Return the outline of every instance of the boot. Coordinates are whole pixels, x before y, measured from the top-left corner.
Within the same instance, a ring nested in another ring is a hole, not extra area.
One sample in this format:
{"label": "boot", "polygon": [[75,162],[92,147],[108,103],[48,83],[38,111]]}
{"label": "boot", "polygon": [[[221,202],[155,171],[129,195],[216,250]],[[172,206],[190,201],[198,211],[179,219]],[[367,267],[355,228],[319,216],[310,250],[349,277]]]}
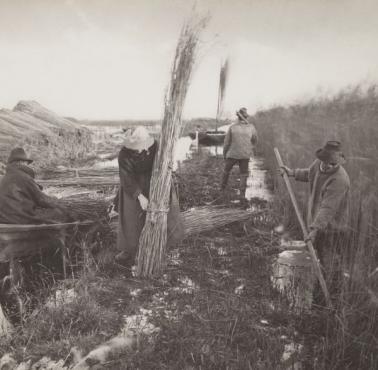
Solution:
{"label": "boot", "polygon": [[247,186],[247,181],[248,175],[246,174],[241,174],[240,177],[240,199],[245,199],[246,190]]}

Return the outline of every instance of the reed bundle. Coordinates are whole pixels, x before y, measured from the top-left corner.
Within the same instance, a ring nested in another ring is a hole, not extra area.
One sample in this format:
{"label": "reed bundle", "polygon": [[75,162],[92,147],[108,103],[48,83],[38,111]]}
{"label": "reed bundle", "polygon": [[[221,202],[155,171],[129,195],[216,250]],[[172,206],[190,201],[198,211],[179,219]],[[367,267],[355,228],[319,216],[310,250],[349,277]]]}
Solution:
{"label": "reed bundle", "polygon": [[59,116],[45,108],[36,102],[30,101],[20,101],[13,110],[5,109],[0,109],[0,159],[6,160],[10,150],[16,146],[23,146],[26,150],[35,160],[36,166],[44,166],[48,163],[54,163],[61,162],[62,159],[73,160],[86,157],[93,148],[91,134],[89,130],[79,125],[78,123]]}
{"label": "reed bundle", "polygon": [[165,106],[161,133],[158,150],[155,158],[151,182],[148,211],[145,224],[139,240],[139,246],[137,272],[138,277],[148,277],[157,276],[161,274],[166,263],[167,221],[167,214],[169,206],[173,161],[173,151],[181,130],[181,116],[195,59],[200,34],[207,23],[207,18],[201,17],[198,21],[193,17],[182,29],[176,48],[170,82],[165,99]]}
{"label": "reed bundle", "polygon": [[76,177],[60,179],[38,180],[38,183],[44,186],[64,187],[71,186],[93,187],[94,186],[114,186],[119,184],[119,176],[115,176],[111,177],[107,176],[104,177],[100,176],[95,176],[91,177]]}
{"label": "reed bundle", "polygon": [[61,168],[63,169],[55,168],[45,168],[39,177],[44,180],[64,179],[78,177],[102,177],[117,176],[119,172],[118,168]]}
{"label": "reed bundle", "polygon": [[119,171],[118,167],[116,168],[102,168],[97,169],[97,168],[80,169],[77,171],[80,178],[81,177],[100,177],[113,176],[117,176],[119,175]]}
{"label": "reed bundle", "polygon": [[109,201],[103,198],[93,198],[86,196],[77,197],[73,196],[60,200],[60,203],[65,206],[76,219],[81,220],[86,220],[99,221],[106,218],[107,214],[107,209],[110,203]]}
{"label": "reed bundle", "polygon": [[[181,215],[183,220],[185,232],[185,237],[188,237],[206,232],[228,225],[235,222],[244,222],[262,214],[265,210],[253,211],[213,206],[204,206],[202,207],[195,208],[182,212]],[[114,218],[111,223],[112,232],[117,232],[118,223],[118,219]]]}
{"label": "reed bundle", "polygon": [[211,207],[205,206],[183,212],[182,215],[185,228],[185,236],[190,236],[213,230],[220,227],[236,222],[242,222],[259,215],[264,212],[263,210],[257,211],[251,211],[238,209],[218,207]]}

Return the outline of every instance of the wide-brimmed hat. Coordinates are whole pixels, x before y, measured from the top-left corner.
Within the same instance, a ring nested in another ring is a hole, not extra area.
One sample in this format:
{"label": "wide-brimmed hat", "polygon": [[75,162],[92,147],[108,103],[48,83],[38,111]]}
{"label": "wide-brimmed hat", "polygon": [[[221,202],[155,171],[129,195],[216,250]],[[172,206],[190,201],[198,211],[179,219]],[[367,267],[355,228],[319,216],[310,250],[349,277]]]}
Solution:
{"label": "wide-brimmed hat", "polygon": [[126,148],[134,150],[146,150],[153,145],[154,141],[153,137],[151,136],[146,128],[142,126],[139,126],[132,130],[128,130],[125,135],[125,138],[123,144]]}
{"label": "wide-brimmed hat", "polygon": [[344,156],[341,150],[341,143],[338,141],[331,140],[333,141],[327,141],[325,145],[321,148],[318,149],[315,153],[316,157],[320,160],[324,162],[333,163],[339,163],[340,161]]}
{"label": "wide-brimmed hat", "polygon": [[239,118],[246,119],[249,117],[249,116],[247,112],[247,108],[243,107],[239,109],[236,113],[236,114]]}
{"label": "wide-brimmed hat", "polygon": [[33,160],[27,156],[25,151],[23,148],[19,147],[18,148],[14,148],[11,152],[8,159],[8,163],[11,163],[17,161],[25,161],[32,164]]}

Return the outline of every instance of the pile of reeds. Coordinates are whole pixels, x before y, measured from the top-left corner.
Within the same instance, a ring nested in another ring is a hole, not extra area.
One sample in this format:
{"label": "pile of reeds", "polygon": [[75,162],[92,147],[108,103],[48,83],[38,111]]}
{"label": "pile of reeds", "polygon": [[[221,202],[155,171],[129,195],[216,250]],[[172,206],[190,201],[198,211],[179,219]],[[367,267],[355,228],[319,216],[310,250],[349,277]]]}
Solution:
{"label": "pile of reeds", "polygon": [[117,176],[119,172],[118,168],[44,168],[39,177],[39,178],[43,180],[49,180],[60,179],[84,177],[102,177]]}
{"label": "pile of reeds", "polygon": [[60,203],[65,206],[67,210],[71,213],[73,217],[78,220],[83,220],[100,221],[106,218],[107,214],[107,209],[110,204],[110,201],[104,198],[92,198],[88,196],[72,196],[60,200]]}
{"label": "pile of reeds", "polygon": [[151,182],[148,211],[145,225],[140,236],[139,245],[137,273],[138,277],[148,277],[157,276],[161,274],[166,264],[167,218],[170,197],[173,161],[173,151],[181,130],[181,118],[184,104],[194,63],[199,40],[199,35],[206,25],[208,19],[204,17],[197,19],[193,18],[185,24],[181,32],[176,49],[169,87],[165,99],[165,107],[161,133],[158,150],[155,158]]}
{"label": "pile of reeds", "polygon": [[235,222],[242,222],[262,214],[264,210],[255,211],[232,208],[228,208],[212,206],[203,206],[182,212],[185,230],[185,236],[189,236],[198,234],[216,229]]}
{"label": "pile of reeds", "polygon": [[[244,222],[260,215],[266,211],[264,210],[253,211],[251,210],[243,210],[235,208],[229,208],[213,206],[204,206],[202,207],[194,208],[180,213],[183,220],[185,233],[185,237],[188,237],[206,232],[228,225],[235,222]],[[118,218],[114,218],[111,223],[112,232],[117,232],[118,222]]]}
{"label": "pile of reeds", "polygon": [[[266,211],[264,209],[255,211],[215,206],[203,206],[190,209],[181,213],[186,237],[199,234],[216,229],[235,222],[242,222],[259,216]],[[104,221],[107,217],[107,210],[112,200],[108,197],[95,197],[88,195],[80,195],[80,194],[64,198],[59,201],[79,220]],[[111,230],[116,233],[118,225],[118,217],[114,217],[111,222]]]}
{"label": "pile of reeds", "polygon": [[64,187],[78,186],[85,187],[93,187],[110,186],[114,186],[119,184],[119,176],[113,176],[111,177],[107,176],[103,177],[99,176],[92,177],[79,177],[65,178],[45,180],[38,180],[38,183],[43,186]]}
{"label": "pile of reeds", "polygon": [[16,146],[22,146],[27,150],[28,154],[34,158],[36,167],[43,167],[49,164],[60,164],[64,161],[73,161],[79,158],[85,158],[93,149],[92,136],[90,131],[77,123],[65,118],[59,116],[33,101],[20,101],[13,110],[5,109],[0,109],[0,160],[6,160],[11,149]]}

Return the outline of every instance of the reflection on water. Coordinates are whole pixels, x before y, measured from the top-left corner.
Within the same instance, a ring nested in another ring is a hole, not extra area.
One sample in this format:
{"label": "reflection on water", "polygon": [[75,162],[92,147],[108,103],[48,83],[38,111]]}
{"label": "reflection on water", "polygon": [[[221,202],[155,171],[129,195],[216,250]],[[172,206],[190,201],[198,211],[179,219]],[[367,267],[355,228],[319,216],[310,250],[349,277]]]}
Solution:
{"label": "reflection on water", "polygon": [[223,145],[203,146],[202,145],[198,147],[198,151],[204,154],[208,154],[210,156],[218,157],[223,156]]}
{"label": "reflection on water", "polygon": [[181,162],[191,157],[192,149],[193,145],[194,147],[196,143],[196,141],[187,136],[188,137],[181,137],[176,144],[175,148],[174,149],[174,166],[173,170],[176,171],[179,164]]}
{"label": "reflection on water", "polygon": [[266,175],[267,171],[261,169],[263,165],[263,160],[260,158],[252,157],[249,162],[249,175],[247,180],[247,184],[246,197],[249,200],[256,197],[265,200],[269,201],[271,199],[271,195],[269,191],[266,186]]}
{"label": "reflection on water", "polygon": [[275,287],[287,296],[290,302],[295,309],[302,310],[310,309],[312,302],[312,292],[315,279],[312,267],[312,263],[310,255],[305,249],[304,242],[302,242],[304,250],[288,250],[280,253],[273,265],[273,270],[272,281]]}

